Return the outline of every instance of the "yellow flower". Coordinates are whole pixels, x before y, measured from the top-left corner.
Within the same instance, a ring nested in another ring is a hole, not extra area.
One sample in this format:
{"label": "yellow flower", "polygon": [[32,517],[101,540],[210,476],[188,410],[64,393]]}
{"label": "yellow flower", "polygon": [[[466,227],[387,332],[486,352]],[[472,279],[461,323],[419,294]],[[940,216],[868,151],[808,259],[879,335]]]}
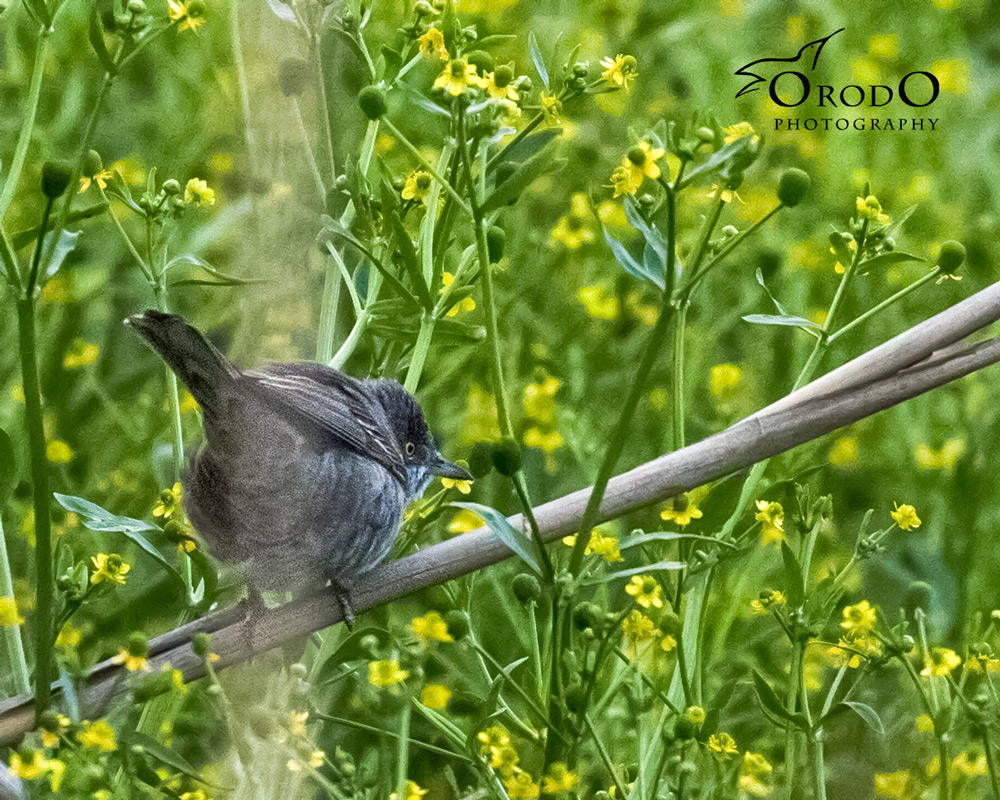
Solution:
{"label": "yellow flower", "polygon": [[168,15],[171,22],[178,23],[178,32],[189,30],[196,32],[198,27],[204,22],[203,13],[204,4],[195,0],[188,2],[180,0],[167,0],[168,8]]}
{"label": "yellow flower", "polygon": [[182,414],[188,412],[197,411],[199,407],[198,403],[190,393],[191,392],[184,392],[179,405],[179,410]]}
{"label": "yellow flower", "polygon": [[607,57],[601,59],[600,65],[605,68],[601,78],[624,90],[630,94],[638,74],[637,63],[633,56],[618,54],[614,59]]}
{"label": "yellow flower", "polygon": [[702,518],[703,514],[702,510],[698,507],[697,502],[692,492],[687,492],[676,497],[666,505],[660,513],[660,518],[665,521],[671,521],[683,528],[690,524],[692,520]]}
{"label": "yellow flower", "polygon": [[665,634],[661,640],[661,649],[665,652],[670,653],[677,645],[677,641],[675,637],[669,634]]}
{"label": "yellow flower", "polygon": [[585,244],[592,243],[596,237],[593,228],[585,224],[585,219],[572,214],[567,214],[560,217],[556,225],[550,232],[551,238],[562,243],[568,250],[576,250]]}
{"label": "yellow flower", "polygon": [[871,606],[869,601],[865,599],[853,605],[849,605],[843,609],[843,620],[839,626],[846,631],[846,635],[852,640],[866,636],[875,629],[877,621],[877,609]]}
{"label": "yellow flower", "polygon": [[447,624],[437,611],[431,611],[422,617],[416,617],[412,619],[410,628],[422,645],[426,645],[434,641],[443,642],[450,642],[455,641],[448,631]]}
{"label": "yellow flower", "polygon": [[[408,780],[404,791],[402,800],[420,800],[420,798],[427,794],[427,790],[422,788],[412,780]],[[390,793],[390,800],[397,800],[397,792]]]}
{"label": "yellow flower", "polygon": [[912,529],[920,527],[921,521],[917,515],[913,506],[908,504],[898,505],[894,503],[895,510],[889,513],[901,530],[908,531]]}
{"label": "yellow flower", "polygon": [[449,94],[456,97],[460,95],[468,88],[485,88],[487,83],[478,75],[475,67],[463,57],[450,60],[445,68],[432,85],[436,89],[444,89]]}
{"label": "yellow flower", "polygon": [[522,771],[517,771],[512,776],[505,779],[504,784],[509,800],[532,800],[539,797],[540,791],[540,785],[534,781],[529,773]]}
{"label": "yellow flower", "polygon": [[73,341],[63,360],[63,366],[67,369],[72,369],[92,364],[97,360],[99,353],[99,345],[86,342],[77,336]]}
{"label": "yellow flower", "polygon": [[958,459],[964,452],[966,444],[962,438],[954,438],[947,441],[940,450],[933,450],[926,443],[919,444],[913,453],[917,464],[921,469],[930,470],[936,469],[953,470]]}
{"label": "yellow flower", "polygon": [[90,582],[95,585],[104,582],[116,583],[120,585],[125,585],[126,581],[125,575],[130,571],[130,565],[122,560],[118,554],[110,554],[100,553],[91,558],[95,571],[91,574]]}
{"label": "yellow flower", "polygon": [[477,739],[480,743],[480,750],[482,755],[486,755],[490,754],[492,750],[504,747],[510,744],[509,732],[502,725],[493,725],[488,728],[477,733]]}
{"label": "yellow flower", "polygon": [[82,629],[74,627],[67,622],[57,636],[55,642],[55,646],[61,648],[69,648],[76,647],[82,639]]}
{"label": "yellow flower", "polygon": [[633,609],[628,616],[622,620],[621,626],[628,642],[628,649],[629,655],[634,655],[638,644],[661,634],[652,621],[637,609]]}
{"label": "yellow flower", "polygon": [[650,327],[654,327],[658,320],[660,309],[655,305],[648,304],[642,302],[642,294],[640,290],[634,290],[629,293],[626,298],[626,305],[633,315],[644,324]]}
{"label": "yellow flower", "polygon": [[25,624],[25,619],[18,612],[17,606],[14,597],[0,597],[0,628],[10,628]]}
{"label": "yellow flower", "polygon": [[780,503],[763,500],[756,500],[756,506],[758,510],[754,518],[762,523],[762,546],[766,546],[774,542],[781,542],[785,540],[784,529],[784,511]]}
{"label": "yellow flower", "polygon": [[9,769],[9,774],[27,780],[34,780],[48,776],[50,787],[53,792],[58,792],[66,769],[66,764],[57,759],[47,759],[41,751],[34,751],[30,762],[26,762],[18,752],[14,752],[11,757]]}
{"label": "yellow flower", "polygon": [[576,783],[576,775],[572,772],[568,770],[568,766],[562,762],[553,762],[549,767],[549,773],[543,777],[542,784],[542,789],[546,794],[551,795],[572,791],[575,787]]}
{"label": "yellow flower", "polygon": [[491,72],[487,74],[485,79],[487,91],[491,98],[502,101],[506,101],[506,106],[508,109],[520,99],[513,82],[513,73],[508,69],[502,69],[499,75],[495,72]]}
{"label": "yellow flower", "polygon": [[636,147],[631,148],[623,158],[621,165],[629,171],[629,186],[634,187],[630,194],[634,193],[642,184],[645,177],[655,181],[661,174],[661,169],[656,162],[665,155],[665,148],[652,148],[646,141],[640,141]]}
{"label": "yellow flower", "polygon": [[401,192],[402,199],[407,200],[419,200],[426,205],[426,199],[430,193],[433,183],[432,177],[427,171],[418,169],[410,173],[406,179],[404,187]]}
{"label": "yellow flower", "polygon": [[841,638],[838,644],[827,649],[824,655],[827,662],[838,669],[846,664],[853,669],[859,668],[863,658],[882,655],[882,643],[874,636],[864,636],[851,639]]}
{"label": "yellow flower", "polygon": [[64,441],[57,439],[53,439],[46,444],[46,456],[48,461],[52,463],[59,464],[68,463],[73,457],[73,451],[69,445]]}
{"label": "yellow flower", "polygon": [[759,597],[751,602],[751,607],[756,614],[767,614],[771,608],[787,604],[787,598],[780,590],[767,590],[761,592]]}
{"label": "yellow flower", "polygon": [[882,211],[882,208],[877,198],[873,195],[870,195],[865,198],[856,197],[856,209],[860,219],[861,217],[876,221],[882,225],[888,225],[891,221],[889,216]]}
{"label": "yellow flower", "polygon": [[103,751],[114,751],[116,747],[115,732],[106,719],[95,722],[84,723],[84,729],[79,735],[80,744],[84,747],[94,747]]}
{"label": "yellow flower", "polygon": [[[180,800],[210,800],[202,789],[197,789],[197,790],[185,792],[180,796]],[[110,800],[110,796],[106,799]]]}
{"label": "yellow flower", "polygon": [[524,439],[526,446],[538,449],[545,453],[551,453],[563,446],[563,439],[560,433],[554,430],[550,431],[544,431],[537,427],[531,427],[525,433]]}
{"label": "yellow flower", "polygon": [[739,366],[727,363],[715,365],[710,369],[709,389],[712,396],[718,398],[731,396],[742,379],[742,372]]}
{"label": "yellow flower", "polygon": [[604,284],[596,284],[582,287],[577,291],[577,298],[583,305],[588,315],[594,319],[607,320],[614,320],[618,318],[620,307],[619,298],[609,294]]}
{"label": "yellow flower", "polygon": [[69,718],[61,714],[56,714],[54,720],[54,724],[46,720],[42,722],[43,727],[39,731],[43,746],[47,748],[55,748],[60,742],[61,735],[65,733],[70,726],[70,722]]}
{"label": "yellow flower", "polygon": [[449,533],[456,534],[466,533],[470,531],[478,529],[484,525],[484,520],[478,515],[467,509],[462,509],[453,518],[448,527]]}
{"label": "yellow flower", "polygon": [[704,707],[693,705],[685,708],[684,713],[685,718],[695,725],[699,725],[703,724],[706,718],[706,713]]}
{"label": "yellow flower", "polygon": [[551,124],[558,124],[559,120],[559,114],[562,109],[562,105],[556,94],[541,90],[539,98],[541,111],[544,117],[545,122]]}
{"label": "yellow flower", "polygon": [[449,54],[445,44],[443,33],[438,28],[430,27],[426,32],[417,39],[420,53],[426,58],[433,60],[438,60],[445,61],[449,60]]}
{"label": "yellow flower", "polygon": [[436,710],[445,708],[452,695],[452,691],[445,686],[438,684],[428,684],[422,690],[420,700],[421,704],[430,709]]}
{"label": "yellow flower", "polygon": [[828,455],[828,460],[830,464],[836,467],[843,468],[850,467],[858,462],[858,441],[856,437],[848,435],[839,437],[834,443]]}
{"label": "yellow flower", "polygon": [[742,767],[738,782],[739,786],[748,793],[757,797],[764,797],[772,791],[769,784],[760,779],[773,771],[773,767],[762,754],[746,751],[744,754]]}
{"label": "yellow flower", "polygon": [[707,741],[706,746],[710,753],[718,760],[727,760],[734,755],[738,755],[739,751],[735,741],[730,734],[721,731],[720,733],[711,735]]}
{"label": "yellow flower", "polygon": [[175,512],[181,505],[183,492],[181,483],[175,483],[171,489],[164,489],[160,494],[159,498],[152,511],[153,517],[162,517],[164,521],[172,519]]}
{"label": "yellow flower", "polygon": [[471,489],[472,481],[464,479],[456,479],[441,477],[441,484],[444,489],[457,489],[458,492],[462,494],[467,495],[471,493]]}
{"label": "yellow flower", "polygon": [[151,671],[145,656],[134,655],[128,651],[128,649],[122,648],[117,655],[112,658],[112,662],[118,664],[123,664],[128,672],[134,672],[141,671],[146,672]]}
{"label": "yellow flower", "polygon": [[288,734],[293,737],[306,735],[306,725],[309,715],[309,711],[299,712],[292,710],[289,714]]}
{"label": "yellow flower", "polygon": [[107,187],[107,180],[113,177],[113,173],[108,169],[102,169],[91,176],[87,176],[81,175],[80,180],[80,193],[86,192],[92,184],[96,183],[102,191]]}
{"label": "yellow flower", "polygon": [[193,178],[187,181],[184,192],[184,202],[188,204],[193,202],[200,206],[210,206],[215,204],[215,192],[207,186],[207,182],[201,179]]}
{"label": "yellow flower", "polygon": [[750,122],[743,121],[727,127],[723,128],[723,132],[725,136],[724,140],[724,144],[729,144],[741,138],[754,134],[754,129]]}
{"label": "yellow flower", "polygon": [[373,661],[369,663],[369,682],[374,686],[381,688],[388,687],[403,681],[409,676],[409,672],[400,668],[398,660],[393,659],[391,660],[383,660]]}
{"label": "yellow flower", "polygon": [[[467,296],[451,307],[447,313],[447,317],[455,317],[460,311],[469,312],[475,310],[476,306],[476,302],[471,296]],[[442,287],[439,293],[444,294],[454,281],[454,275],[446,270],[442,275]]]}
{"label": "yellow flower", "polygon": [[950,772],[956,776],[961,775],[968,777],[984,776],[988,773],[988,763],[985,754],[979,754],[975,760],[971,760],[967,751],[962,751],[953,759]]}
{"label": "yellow flower", "polygon": [[[603,535],[598,528],[591,532],[590,540],[585,549],[585,555],[597,554],[602,555],[608,563],[624,561],[621,555],[617,538],[612,535]],[[563,537],[562,542],[571,547],[575,545],[576,539],[576,534]]]}
{"label": "yellow flower", "polygon": [[891,773],[875,773],[873,778],[876,797],[885,797],[894,800],[909,800],[913,795],[910,772],[909,770],[901,770]]}
{"label": "yellow flower", "polygon": [[949,675],[952,671],[962,663],[962,659],[958,656],[956,652],[950,649],[941,647],[935,647],[926,655],[924,668],[921,672],[921,676],[936,677],[941,677]]}
{"label": "yellow flower", "polygon": [[917,716],[916,721],[916,727],[919,732],[933,733],[934,729],[934,723],[932,717],[928,714],[925,713]]}
{"label": "yellow flower", "polygon": [[638,190],[641,185],[641,180],[637,185],[634,181],[632,171],[628,168],[624,166],[618,166],[613,171],[611,175],[611,185],[614,189],[613,197],[616,198],[622,195],[634,195]]}
{"label": "yellow flower", "polygon": [[636,603],[647,610],[652,607],[663,608],[662,587],[652,575],[633,575],[625,588],[626,593],[633,597]]}

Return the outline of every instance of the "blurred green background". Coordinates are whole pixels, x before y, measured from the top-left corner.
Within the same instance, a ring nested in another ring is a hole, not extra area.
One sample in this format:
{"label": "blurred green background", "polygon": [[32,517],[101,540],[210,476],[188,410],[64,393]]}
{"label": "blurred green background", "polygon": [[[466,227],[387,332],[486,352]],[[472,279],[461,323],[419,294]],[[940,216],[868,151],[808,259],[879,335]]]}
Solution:
{"label": "blurred green background", "polygon": [[[866,180],[892,217],[917,204],[896,245],[933,261],[942,240],[957,239],[970,251],[962,281],[929,285],[840,342],[824,367],[831,368],[995,280],[998,251],[1000,4],[983,0],[908,2],[519,2],[458,2],[456,6],[481,35],[515,33],[519,37],[490,50],[531,75],[525,33],[534,31],[550,64],[562,64],[574,45],[591,65],[616,52],[635,55],[640,73],[633,95],[578,101],[565,109],[564,168],[539,180],[499,223],[508,231],[504,271],[498,275],[506,367],[519,429],[534,426],[520,401],[525,387],[550,375],[560,382],[553,399],[561,447],[527,449],[528,477],[535,501],[551,499],[592,482],[624,383],[635,366],[649,325],[642,308],[651,303],[615,263],[592,218],[593,241],[571,248],[554,233],[577,192],[590,198],[622,238],[629,234],[610,201],[609,175],[627,149],[660,118],[683,121],[695,110],[711,111],[726,125],[748,120],[765,139],[765,150],[722,220],[743,226],[773,206],[778,175],[789,165],[809,171],[815,185],[808,203],[782,214],[701,287],[688,320],[689,439],[699,439],[788,392],[812,341],[797,331],[751,326],[741,316],[771,311],[753,275],[760,268],[771,290],[791,311],[811,318],[828,305],[837,281],[827,236],[845,225]],[[281,60],[309,52],[298,33],[258,1],[209,4],[198,33],[169,31],[116,79],[93,138],[103,160],[139,184],[154,166],[160,178],[204,178],[216,192],[216,205],[187,215],[170,241],[171,252],[196,254],[227,273],[266,282],[229,288],[184,287],[172,291],[172,305],[210,335],[239,364],[314,358],[323,273],[316,240],[324,207],[309,173],[296,112],[276,83]],[[862,595],[894,609],[913,580],[933,585],[933,637],[958,649],[970,618],[1000,606],[1000,512],[998,373],[987,370],[781,457],[769,473],[782,478],[821,465],[812,482],[834,497],[838,539],[824,542],[824,558],[845,553],[867,508],[885,519],[894,502],[914,504],[925,524],[868,567]],[[84,221],[79,247],[43,294],[41,364],[48,436],[66,445],[53,454],[53,489],[87,498],[121,514],[145,517],[169,479],[170,433],[162,365],[120,325],[125,316],[153,304],[150,292],[109,220]],[[842,26],[847,29],[829,42],[818,71],[825,83],[893,84],[912,70],[931,70],[942,80],[942,95],[921,115],[938,118],[937,131],[773,133],[774,108],[759,92],[733,98],[743,83],[732,71],[760,57],[785,54]],[[14,233],[37,224],[44,200],[37,188],[42,160],[73,155],[102,71],[86,43],[88,4],[67,4],[60,14],[26,171],[6,224]],[[489,387],[485,346],[441,340],[433,345],[418,396],[447,456],[461,458],[493,430],[482,390]],[[134,566],[127,588],[88,611],[81,648],[85,662],[109,656],[134,628],[156,633],[171,626],[178,610],[155,565],[122,548]],[[8,162],[18,131],[36,37],[19,3],[0,15],[0,155]],[[330,35],[324,49],[337,167],[356,159],[365,123],[354,98],[366,79],[353,53]],[[669,365],[666,353],[655,371],[619,469],[651,459],[669,447]],[[16,434],[22,427],[13,303],[0,303],[0,426]],[[30,494],[26,479],[3,512],[22,610],[30,614]],[[860,279],[843,315],[849,319],[923,273],[917,263]],[[435,147],[442,133],[427,115],[394,99],[389,114],[418,146]],[[366,35],[371,43],[392,42],[404,13],[403,3],[377,2]],[[472,499],[512,512],[516,505],[506,483],[494,475],[474,485]],[[730,480],[706,499],[702,533],[726,518],[738,487]],[[60,540],[80,556],[108,549],[101,537],[71,523],[59,528]],[[416,167],[408,153],[383,135],[375,149],[396,178]],[[702,203],[685,198],[681,211],[681,254],[694,243]],[[743,605],[763,586],[730,575],[721,590]],[[722,364],[738,366],[738,384],[712,392],[712,369]],[[318,108],[310,92],[300,100],[305,127],[315,147]],[[770,635],[752,624],[739,629],[743,647],[758,653]],[[354,375],[369,374],[374,350],[368,341],[346,365]],[[655,531],[660,524],[655,509],[626,521]],[[754,561],[757,575],[780,566],[771,552]],[[189,442],[200,436],[196,413],[184,414]],[[338,329],[338,345],[352,323],[345,298]],[[862,740],[833,758],[861,758]],[[416,598],[400,619],[419,613],[429,599]],[[446,516],[426,540],[450,535]],[[712,643],[722,660],[733,641]]]}

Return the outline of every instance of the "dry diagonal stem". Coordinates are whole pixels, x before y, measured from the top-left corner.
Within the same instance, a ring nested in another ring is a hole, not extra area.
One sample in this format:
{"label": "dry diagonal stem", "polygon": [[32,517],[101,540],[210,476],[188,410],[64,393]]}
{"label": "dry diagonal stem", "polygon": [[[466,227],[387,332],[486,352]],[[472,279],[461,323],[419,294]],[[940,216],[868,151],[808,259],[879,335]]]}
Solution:
{"label": "dry diagonal stem", "polygon": [[[669,498],[773,456],[980,369],[1000,361],[1000,336],[971,345],[958,344],[961,339],[1000,319],[1000,286],[998,282],[716,435],[642,465],[611,480],[600,509],[600,519],[610,519]],[[203,660],[192,651],[191,640],[198,631],[212,632],[212,648],[220,656],[216,670],[250,659],[253,655],[341,621],[339,605],[325,592],[274,608],[254,623],[253,646],[239,609],[225,609],[152,640],[150,662],[153,671],[168,661],[191,681],[206,674]],[[511,557],[512,553],[483,527],[374,569],[352,592],[357,612],[387,603],[420,589],[454,579]],[[576,531],[591,491],[586,488],[535,508],[539,531],[547,542]],[[82,712],[92,718],[104,712],[114,697],[126,690],[123,667],[105,661],[92,669],[81,700]],[[32,698],[19,696],[0,704],[0,745],[16,741],[34,726]],[[509,519],[516,529],[523,527],[520,514]]]}

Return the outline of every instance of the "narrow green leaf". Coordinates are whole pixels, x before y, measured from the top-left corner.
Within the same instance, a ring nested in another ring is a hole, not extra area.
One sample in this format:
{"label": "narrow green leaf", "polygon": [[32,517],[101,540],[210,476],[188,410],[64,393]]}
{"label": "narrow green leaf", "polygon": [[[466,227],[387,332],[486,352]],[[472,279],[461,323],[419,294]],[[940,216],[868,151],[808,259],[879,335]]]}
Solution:
{"label": "narrow green leaf", "polygon": [[100,16],[100,3],[94,2],[91,9],[88,34],[90,42],[101,64],[107,73],[112,74],[116,71],[116,66],[112,57],[106,46],[104,39],[104,31]]}
{"label": "narrow green leaf", "polygon": [[915,255],[899,251],[892,251],[879,254],[862,262],[858,265],[857,272],[858,275],[864,275],[876,269],[910,261],[921,261],[925,260]]}
{"label": "narrow green leaf", "polygon": [[560,168],[566,164],[565,159],[553,159],[543,150],[532,157],[519,166],[510,176],[496,187],[483,203],[482,212],[487,214],[517,200],[532,182],[546,173]]}
{"label": "narrow green leaf", "polygon": [[647,281],[662,291],[665,289],[665,279],[662,272],[650,272],[645,265],[636,260],[628,251],[623,244],[613,237],[605,227],[604,237],[618,263],[627,273],[640,280]]}
{"label": "narrow green leaf", "polygon": [[534,33],[529,30],[528,37],[529,50],[531,59],[540,78],[547,91],[550,89],[550,85],[548,73]]}
{"label": "narrow green leaf", "polygon": [[784,706],[769,684],[756,670],[752,670],[754,685],[758,698],[762,706],[773,715],[790,723],[804,730],[808,728],[802,715],[789,712]]}
{"label": "narrow green leaf", "polygon": [[797,608],[803,603],[805,593],[801,567],[796,556],[786,541],[781,541],[781,549],[783,564],[783,572],[785,587],[788,594],[788,600],[791,606]]}
{"label": "narrow green leaf", "polygon": [[17,483],[17,471],[13,441],[6,431],[0,428],[0,511],[2,509]]}
{"label": "narrow green leaf", "polygon": [[881,736],[885,735],[885,731],[884,726],[877,712],[870,706],[866,704],[854,701],[844,701],[839,703],[827,714],[826,719],[848,710],[852,711],[859,716],[866,725],[873,731]]}
{"label": "narrow green leaf", "polygon": [[742,316],[744,321],[754,324],[795,327],[801,329],[814,336],[819,336],[822,332],[822,327],[811,321],[801,317],[789,315],[788,316],[759,314],[753,314]]}
{"label": "narrow green leaf", "polygon": [[469,510],[481,516],[486,522],[492,534],[513,552],[535,572],[541,576],[543,572],[534,554],[531,550],[531,542],[526,536],[512,527],[504,516],[494,508],[482,504],[467,502],[452,502],[453,506]]}

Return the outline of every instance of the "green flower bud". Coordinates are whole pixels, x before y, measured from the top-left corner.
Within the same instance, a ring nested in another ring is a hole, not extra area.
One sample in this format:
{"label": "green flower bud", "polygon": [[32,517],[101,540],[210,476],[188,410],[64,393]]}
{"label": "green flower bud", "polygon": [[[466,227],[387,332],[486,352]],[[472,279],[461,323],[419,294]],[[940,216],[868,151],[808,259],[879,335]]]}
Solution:
{"label": "green flower bud", "polygon": [[154,675],[149,675],[142,677],[134,691],[134,700],[137,702],[145,702],[170,691],[173,686],[173,680],[170,672],[162,672]]}
{"label": "green flower bud", "polygon": [[373,634],[369,634],[362,637],[359,641],[359,648],[366,657],[375,659],[377,657],[380,645],[378,637]]}
{"label": "green flower bud", "polygon": [[103,170],[103,163],[100,155],[96,150],[90,149],[83,160],[82,173],[87,176],[94,176]]}
{"label": "green flower bud", "polygon": [[714,142],[715,138],[714,132],[709,127],[698,127],[696,134],[697,138],[701,141],[708,144]]}
{"label": "green flower bud", "polygon": [[539,582],[535,576],[528,573],[520,573],[513,578],[512,585],[512,589],[515,596],[521,603],[537,602],[541,595],[541,587]]}
{"label": "green flower bud", "polygon": [[517,472],[521,464],[521,452],[517,441],[510,437],[506,437],[500,441],[494,444],[492,453],[494,466],[500,474],[509,477]]}
{"label": "green flower bud", "polygon": [[504,230],[496,226],[491,226],[487,233],[487,246],[490,263],[496,263],[502,258],[504,251],[506,235]]}
{"label": "green flower bud", "polygon": [[[161,188],[166,195],[171,196],[175,196],[181,194],[181,187],[179,182],[175,179],[168,179],[163,183]],[[167,495],[165,502],[170,502],[172,499],[172,494],[166,489],[160,496]]]}
{"label": "green flower bud", "polygon": [[689,740],[693,738],[697,731],[697,725],[685,716],[679,716],[675,723],[674,730],[675,738],[683,740]]}
{"label": "green flower bud", "polygon": [[499,88],[503,88],[509,86],[514,79],[514,72],[512,66],[507,64],[503,64],[496,67],[494,71],[494,84]]}
{"label": "green flower bud", "polygon": [[310,74],[309,66],[305,60],[297,57],[291,57],[283,60],[279,65],[278,84],[283,95],[287,97],[297,97],[302,94],[309,80]]}
{"label": "green flower bud", "polygon": [[127,649],[130,655],[138,657],[145,657],[149,651],[147,638],[143,632],[135,632],[130,635],[127,645]]}
{"label": "green flower bud", "polygon": [[492,454],[492,445],[485,442],[478,442],[473,448],[469,458],[469,470],[474,477],[478,479],[483,477],[491,472],[493,467]]}
{"label": "green flower bud", "polygon": [[376,120],[383,116],[387,111],[387,105],[384,92],[381,88],[374,86],[367,86],[361,90],[358,96],[358,103],[366,117],[370,120]]}
{"label": "green flower bud", "polygon": [[71,168],[63,162],[57,162],[47,161],[42,165],[41,186],[43,194],[50,199],[56,199],[66,191],[71,178]]}
{"label": "green flower bud", "polygon": [[457,609],[446,612],[443,616],[448,628],[448,631],[456,642],[461,640],[468,634],[470,627],[468,616],[463,612]]}
{"label": "green flower bud", "polygon": [[900,651],[903,653],[908,653],[912,652],[916,645],[914,637],[908,634],[901,637],[900,642]]}
{"label": "green flower bud", "polygon": [[589,67],[587,63],[581,62],[577,62],[572,67],[573,75],[578,78],[586,78],[589,72]]}
{"label": "green flower bud", "polygon": [[201,632],[194,637],[192,644],[193,650],[195,654],[202,658],[206,658],[211,653],[211,636],[207,633]]}
{"label": "green flower bud", "polygon": [[419,17],[430,16],[436,14],[430,3],[425,0],[419,0],[414,6],[414,12]]}
{"label": "green flower bud", "polygon": [[912,612],[918,608],[926,612],[929,608],[933,595],[933,590],[931,586],[925,582],[921,581],[913,581],[907,589],[905,600],[905,605],[908,611]]}
{"label": "green flower bud", "polygon": [[586,602],[582,602],[577,604],[573,610],[573,621],[574,625],[578,630],[582,631],[588,628],[595,628],[599,623],[602,616],[601,609],[592,603]]}
{"label": "green flower bud", "polygon": [[468,63],[474,65],[481,74],[489,73],[494,71],[494,60],[490,54],[482,50],[476,50],[464,54]]}
{"label": "green flower bud", "polygon": [[304,680],[308,677],[308,670],[306,666],[300,662],[296,662],[289,667],[289,672],[292,677],[297,679]]}
{"label": "green flower bud", "polygon": [[143,0],[129,0],[127,7],[128,12],[134,16],[137,16],[146,12],[146,6]]}
{"label": "green flower bud", "polygon": [[187,6],[187,12],[189,17],[200,17],[204,15],[206,8],[203,0],[190,0]]}
{"label": "green flower bud", "polygon": [[585,699],[586,693],[582,684],[577,684],[568,688],[564,693],[563,698],[567,709],[572,713],[576,714],[583,708],[583,704]]}
{"label": "green flower bud", "polygon": [[937,262],[944,274],[954,274],[961,266],[964,262],[967,254],[964,246],[960,243],[954,240],[950,240],[942,243],[939,257]]}
{"label": "green flower bud", "polygon": [[785,171],[780,178],[777,194],[779,201],[787,207],[793,207],[799,204],[808,192],[811,185],[811,178],[804,170],[792,168]]}

